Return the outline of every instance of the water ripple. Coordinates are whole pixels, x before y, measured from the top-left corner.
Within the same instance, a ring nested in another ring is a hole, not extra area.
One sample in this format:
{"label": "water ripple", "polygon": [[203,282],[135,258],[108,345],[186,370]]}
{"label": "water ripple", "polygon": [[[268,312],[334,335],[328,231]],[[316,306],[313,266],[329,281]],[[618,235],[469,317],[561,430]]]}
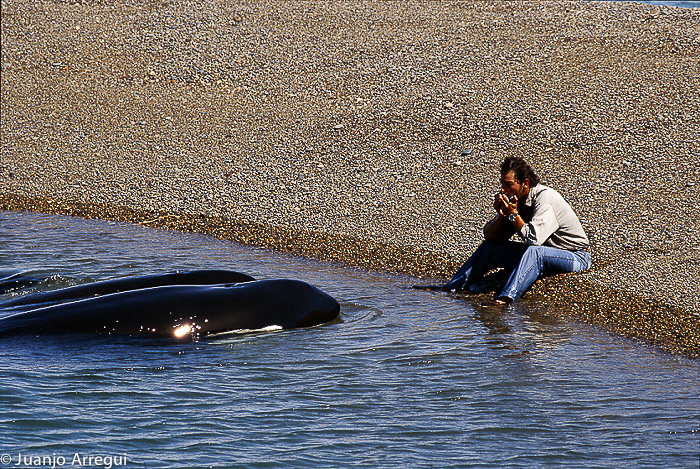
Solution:
{"label": "water ripple", "polygon": [[291,277],[309,281],[340,299],[342,320],[310,329],[230,335],[185,344],[112,337],[31,337],[3,339],[0,360],[0,431],[2,452],[44,455],[81,453],[127,455],[131,467],[404,467],[464,466],[691,467],[697,464],[699,362],[668,355],[578,324],[556,320],[524,302],[502,311],[477,308],[478,299],[409,290],[416,279],[343,268],[203,237],[111,223],[34,214],[0,213],[0,270],[23,269],[48,279],[33,288],[40,290],[113,277],[190,268],[231,268],[262,278]]}

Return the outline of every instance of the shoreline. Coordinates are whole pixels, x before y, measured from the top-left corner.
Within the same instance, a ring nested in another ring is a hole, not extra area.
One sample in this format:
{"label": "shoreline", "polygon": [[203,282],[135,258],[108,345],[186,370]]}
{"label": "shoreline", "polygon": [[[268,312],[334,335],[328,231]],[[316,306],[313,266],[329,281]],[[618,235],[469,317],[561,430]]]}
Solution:
{"label": "shoreline", "polygon": [[88,2],[57,0],[2,0],[2,24],[0,198],[2,208],[97,217],[203,233],[341,263],[420,276],[449,277],[481,240],[480,228],[492,212],[491,200],[498,187],[497,167],[505,156],[523,156],[547,185],[559,191],[579,216],[592,244],[593,268],[585,273],[553,277],[536,284],[529,295],[565,306],[583,321],[658,344],[671,351],[697,357],[700,349],[700,185],[700,92],[700,10],[627,3],[572,0],[500,1],[313,2],[288,0],[141,0]]}
{"label": "shoreline", "polygon": [[[245,245],[292,253],[316,259],[369,270],[408,274],[419,277],[446,278],[459,266],[459,260],[453,259],[449,255],[369,242],[349,237],[337,237],[321,233],[289,230],[260,225],[248,225],[215,217],[140,211],[124,207],[112,207],[99,204],[84,204],[71,201],[32,198],[0,193],[0,210],[29,211],[131,223],[155,228],[203,234]],[[575,320],[630,338],[671,353],[693,358],[700,358],[700,331],[697,327],[697,315],[630,292],[609,289],[582,279],[579,274],[565,274],[538,280],[521,301],[535,302],[556,308],[557,312],[548,314]]]}

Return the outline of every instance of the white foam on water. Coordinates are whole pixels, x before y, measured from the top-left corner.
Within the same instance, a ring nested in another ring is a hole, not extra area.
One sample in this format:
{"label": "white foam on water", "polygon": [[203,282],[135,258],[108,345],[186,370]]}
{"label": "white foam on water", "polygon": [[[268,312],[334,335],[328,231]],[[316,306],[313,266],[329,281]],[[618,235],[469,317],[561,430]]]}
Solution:
{"label": "white foam on water", "polygon": [[224,335],[231,335],[235,334],[239,335],[255,333],[268,332],[283,330],[283,327],[278,325],[272,325],[257,329],[236,329],[207,335],[210,337],[216,337]]}

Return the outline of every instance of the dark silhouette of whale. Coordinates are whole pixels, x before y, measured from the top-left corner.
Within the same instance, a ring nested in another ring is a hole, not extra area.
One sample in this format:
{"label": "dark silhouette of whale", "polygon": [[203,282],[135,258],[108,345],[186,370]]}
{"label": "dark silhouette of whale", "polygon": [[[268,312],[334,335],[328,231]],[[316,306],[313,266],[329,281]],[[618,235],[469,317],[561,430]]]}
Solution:
{"label": "dark silhouette of whale", "polygon": [[273,328],[285,329],[312,326],[332,321],[339,315],[339,305],[335,299],[310,284],[298,280],[284,279],[256,280],[245,274],[228,271],[203,270],[117,279],[76,286],[58,290],[24,295],[0,303],[0,313],[10,315],[0,318],[0,335],[81,333],[88,334],[123,334],[168,337],[200,337],[233,331]]}
{"label": "dark silhouette of whale", "polygon": [[[57,290],[46,291],[17,297],[0,303],[0,310],[10,307],[28,307],[32,305],[46,305],[63,301],[83,299],[95,296],[160,286],[173,285],[208,285],[247,282],[255,280],[252,276],[234,271],[218,270],[196,270],[188,271],[121,278],[78,285]],[[10,291],[40,283],[43,279],[34,275],[29,275],[18,272],[8,272],[4,278],[0,272],[0,292],[4,284],[8,285],[6,291]]]}

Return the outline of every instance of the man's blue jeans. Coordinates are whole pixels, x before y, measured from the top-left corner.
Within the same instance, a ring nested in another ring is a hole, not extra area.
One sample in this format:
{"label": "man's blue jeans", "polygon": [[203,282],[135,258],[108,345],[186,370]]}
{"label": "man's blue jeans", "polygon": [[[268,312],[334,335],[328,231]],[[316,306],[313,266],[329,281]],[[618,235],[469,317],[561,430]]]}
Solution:
{"label": "man's blue jeans", "polygon": [[461,268],[456,272],[452,278],[443,288],[447,290],[473,290],[473,285],[489,271],[496,268],[503,268],[511,272],[505,286],[497,298],[519,299],[525,292],[538,278],[555,274],[580,271],[589,269],[591,265],[591,257],[588,251],[569,251],[552,247],[534,246],[512,241],[500,242],[484,241]]}

